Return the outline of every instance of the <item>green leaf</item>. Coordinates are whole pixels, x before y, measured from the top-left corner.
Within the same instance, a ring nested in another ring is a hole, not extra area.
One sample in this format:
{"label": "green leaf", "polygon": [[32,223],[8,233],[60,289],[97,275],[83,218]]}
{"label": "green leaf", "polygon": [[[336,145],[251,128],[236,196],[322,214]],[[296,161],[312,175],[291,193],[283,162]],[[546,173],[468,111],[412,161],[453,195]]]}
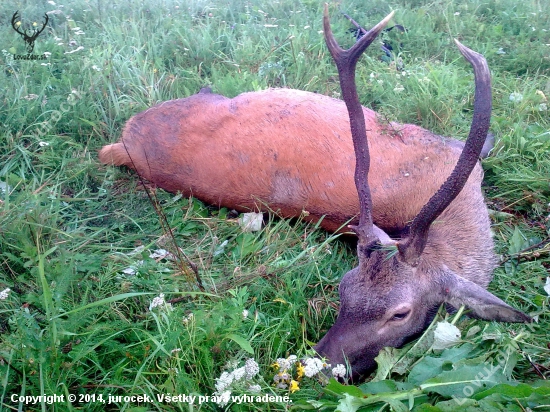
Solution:
{"label": "green leaf", "polygon": [[415,365],[409,374],[408,381],[413,384],[418,385],[424,382],[428,379],[432,378],[449,369],[452,364],[467,357],[473,349],[473,345],[469,344],[465,344],[459,346],[447,349],[442,352],[439,357],[427,356]]}
{"label": "green leaf", "polygon": [[524,383],[505,383],[496,385],[489,389],[478,393],[474,396],[472,398],[479,400],[491,396],[492,399],[501,401],[506,400],[524,399],[529,397],[534,394],[539,395],[550,395],[550,384],[546,387],[541,387],[537,388]]}
{"label": "green leaf", "polygon": [[388,376],[391,370],[398,360],[400,356],[400,350],[395,348],[389,347],[384,347],[375,358],[378,365],[376,375],[373,379],[373,381],[380,381],[385,380]]}
{"label": "green leaf", "polygon": [[331,378],[325,388],[325,390],[332,392],[331,393],[339,396],[344,395],[350,395],[356,397],[361,398],[365,397],[365,393],[359,388],[355,386],[351,385],[346,385],[342,384],[335,379]]}
{"label": "green leaf", "polygon": [[235,334],[231,334],[226,337],[236,342],[244,351],[245,351],[251,354],[252,355],[254,355],[254,351],[250,343],[243,337],[239,335]]}
{"label": "green leaf", "polygon": [[506,381],[506,377],[502,373],[501,369],[499,365],[494,366],[487,363],[479,365],[464,365],[455,370],[444,372],[420,385],[420,387],[423,391],[434,392],[447,397],[463,397],[467,398],[476,393]]}
{"label": "green leaf", "polygon": [[363,393],[370,394],[374,394],[386,392],[394,392],[398,390],[397,386],[395,381],[391,380],[383,380],[381,381],[373,381],[363,384],[359,387]]}
{"label": "green leaf", "polygon": [[366,403],[363,400],[347,393],[345,393],[343,398],[340,401],[336,410],[340,412],[355,412]]}
{"label": "green leaf", "polygon": [[382,398],[382,400],[388,403],[393,411],[398,412],[408,412],[409,408],[403,403],[401,401],[390,398]]}

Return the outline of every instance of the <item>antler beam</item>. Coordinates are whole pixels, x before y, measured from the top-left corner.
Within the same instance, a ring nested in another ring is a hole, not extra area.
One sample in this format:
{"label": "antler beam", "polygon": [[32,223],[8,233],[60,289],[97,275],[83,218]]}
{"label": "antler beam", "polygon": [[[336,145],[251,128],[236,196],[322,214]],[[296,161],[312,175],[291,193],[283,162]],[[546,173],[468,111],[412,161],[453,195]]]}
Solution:
{"label": "antler beam", "polygon": [[470,174],[477,163],[489,129],[492,105],[491,82],[490,74],[487,62],[483,55],[477,53],[462,45],[456,38],[455,43],[463,56],[473,67],[475,79],[474,113],[469,135],[464,148],[454,169],[450,176],[422,209],[412,222],[408,238],[397,245],[401,256],[410,264],[417,266],[427,241],[429,227],[433,222],[447,207],[453,201],[463,188]]}
{"label": "antler beam", "polygon": [[337,66],[343,99],[347,107],[356,158],[355,183],[358,193],[360,205],[360,214],[358,226],[350,226],[359,238],[358,251],[359,259],[368,255],[368,247],[379,240],[373,232],[372,203],[370,189],[368,183],[368,174],[370,166],[370,159],[363,110],[358,97],[355,79],[355,73],[356,63],[362,54],[384,28],[393,16],[394,12],[391,13],[369,31],[349,49],[345,50],[340,47],[335,39],[331,29],[327,4],[325,2],[323,24],[326,44]]}

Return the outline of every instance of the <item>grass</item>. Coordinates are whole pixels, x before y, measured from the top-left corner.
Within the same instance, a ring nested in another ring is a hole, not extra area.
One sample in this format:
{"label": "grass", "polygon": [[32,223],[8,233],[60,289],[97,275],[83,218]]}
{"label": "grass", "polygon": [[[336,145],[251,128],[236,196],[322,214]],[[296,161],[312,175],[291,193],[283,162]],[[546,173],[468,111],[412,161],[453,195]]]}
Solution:
{"label": "grass", "polygon": [[[3,52],[0,61],[0,291],[10,287],[9,297],[0,301],[0,410],[214,410],[215,403],[139,403],[128,398],[108,405],[99,401],[99,396],[177,394],[212,395],[218,376],[254,357],[261,367],[255,379],[263,394],[289,395],[288,390],[274,388],[272,362],[293,354],[303,358],[334,322],[338,302],[337,287],[341,275],[355,265],[354,249],[340,239],[301,221],[284,221],[271,216],[261,232],[243,233],[231,211],[214,209],[195,200],[157,190],[155,195],[180,248],[197,267],[205,290],[198,289],[187,262],[149,256],[157,249],[176,250],[158,218],[155,209],[132,172],[99,166],[96,153],[102,145],[116,140],[126,119],[158,102],[191,95],[207,84],[226,96],[273,87],[291,87],[339,97],[335,69],[320,34],[322,1],[209,1],[144,0],[140,2],[68,0],[57,5],[17,0],[0,5],[0,20],[7,23],[18,9],[23,19],[40,22],[45,11],[56,10],[48,29],[38,37],[33,54],[51,53],[46,61],[13,60],[13,54],[24,54],[24,43],[8,24],[0,25]],[[473,0],[465,2],[412,0],[345,2],[339,7],[368,28],[392,9],[398,10],[391,24],[402,24],[408,31],[385,33],[404,69],[399,72],[374,46],[358,65],[360,101],[392,120],[418,124],[442,135],[464,137],[471,119],[472,73],[451,44],[453,36],[486,56],[493,74],[494,107],[491,127],[498,140],[492,154],[484,163],[487,201],[492,211],[495,238],[502,261],[489,290],[539,319],[533,327],[482,322],[462,317],[455,320],[463,335],[463,344],[441,354],[427,350],[430,334],[401,350],[391,350],[380,358],[379,376],[360,388],[304,379],[288,402],[230,404],[230,410],[285,410],[289,407],[361,410],[451,410],[494,407],[509,410],[542,410],[548,406],[544,384],[550,367],[549,297],[544,288],[550,269],[550,123],[547,99],[550,95],[550,21],[543,1]],[[512,348],[496,394],[477,392],[461,405],[451,397],[467,390],[438,392],[429,370],[442,372],[450,358],[472,381],[503,350]],[[79,394],[75,402],[29,404],[18,396]],[[348,46],[352,44],[348,21],[339,16],[335,2],[331,7],[335,34]],[[174,303],[149,310],[152,300],[160,294]],[[362,401],[364,393],[375,394],[370,405]],[[235,395],[248,389],[234,387]],[[524,384],[511,389],[509,382]]]}

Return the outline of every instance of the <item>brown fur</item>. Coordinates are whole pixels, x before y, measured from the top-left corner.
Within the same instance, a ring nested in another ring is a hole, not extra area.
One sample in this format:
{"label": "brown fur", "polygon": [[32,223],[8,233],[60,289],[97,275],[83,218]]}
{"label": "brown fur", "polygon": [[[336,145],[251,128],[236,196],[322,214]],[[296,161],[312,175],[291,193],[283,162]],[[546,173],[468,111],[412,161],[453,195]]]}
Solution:
{"label": "brown fur", "polygon": [[[350,220],[355,221],[359,210],[357,190],[354,183],[355,157],[347,111],[343,102],[322,95],[290,89],[272,89],[259,92],[245,93],[231,99],[204,91],[188,98],[164,102],[134,116],[127,122],[119,142],[101,148],[99,160],[106,164],[125,165],[136,170],[141,176],[166,190],[194,196],[210,204],[233,208],[240,211],[263,210],[266,206],[285,217],[296,217],[307,211],[307,220],[318,221],[329,231],[339,230]],[[482,169],[478,163],[460,193],[431,225],[426,246],[417,265],[412,266],[398,257],[389,260],[385,250],[374,251],[365,264],[345,275],[340,285],[341,308],[337,321],[314,349],[334,363],[344,363],[344,354],[352,365],[354,377],[360,377],[375,366],[374,357],[383,346],[399,346],[426,327],[442,301],[456,307],[465,304],[478,316],[487,319],[518,322],[529,321],[529,317],[507,305],[484,289],[490,281],[495,263],[489,217],[481,191]],[[436,135],[417,126],[382,122],[372,110],[363,107],[371,160],[369,178],[376,235],[382,243],[389,243],[387,233],[398,239],[407,232],[407,226],[451,173],[463,149],[463,143]]]}
{"label": "brown fur", "polygon": [[[192,195],[210,204],[229,207],[242,211],[262,209],[263,202],[284,217],[298,216],[305,210],[313,222],[325,215],[321,224],[326,230],[335,231],[358,214],[358,198],[353,179],[355,160],[346,108],[343,102],[322,95],[290,89],[272,89],[259,92],[245,93],[231,99],[216,94],[200,93],[187,98],[164,102],[132,117],[126,124],[120,142],[105,146],[99,153],[100,161],[107,164],[124,165],[136,169],[141,176],[169,191]],[[372,110],[364,108],[371,158],[369,181],[373,199],[373,217],[375,224],[390,234],[398,235],[445,180],[455,165],[463,146],[461,142],[439,136],[417,126],[382,122]],[[483,286],[488,284],[494,264],[488,216],[481,191],[482,169],[477,166],[462,192],[433,225],[424,260],[446,261],[451,269]]]}

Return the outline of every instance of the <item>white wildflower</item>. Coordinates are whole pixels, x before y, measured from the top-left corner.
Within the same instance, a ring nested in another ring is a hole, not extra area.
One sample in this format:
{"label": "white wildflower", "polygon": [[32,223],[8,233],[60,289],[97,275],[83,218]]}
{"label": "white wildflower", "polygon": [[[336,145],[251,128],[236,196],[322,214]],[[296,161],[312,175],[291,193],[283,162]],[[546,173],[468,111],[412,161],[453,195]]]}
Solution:
{"label": "white wildflower", "polygon": [[188,316],[184,317],[182,321],[184,325],[186,325],[191,322],[194,318],[194,314],[192,313],[191,312]]}
{"label": "white wildflower", "polygon": [[50,143],[49,142],[41,141],[39,142],[39,146],[43,147],[45,146],[49,146]]}
{"label": "white wildflower", "polygon": [[434,342],[432,348],[435,349],[444,349],[456,345],[460,341],[461,337],[461,333],[459,329],[454,325],[448,322],[444,321],[438,323],[434,332]]}
{"label": "white wildflower", "polygon": [[308,358],[304,360],[305,364],[304,369],[304,374],[308,377],[312,377],[319,373],[323,368],[325,364],[324,364],[322,360],[318,358]]}
{"label": "white wildflower", "polygon": [[523,99],[523,95],[517,92],[510,93],[509,100],[515,103],[518,103],[522,101]]}
{"label": "white wildflower", "polygon": [[154,298],[149,307],[150,312],[154,308],[158,307],[163,306],[167,308],[171,308],[171,304],[166,302],[164,298],[164,294],[162,292],[159,296]]}
{"label": "white wildflower", "polygon": [[498,49],[496,53],[497,54],[502,55],[506,54],[506,50],[505,52],[504,50],[502,47]]}
{"label": "white wildflower", "polygon": [[51,66],[51,63],[41,63],[42,66]]}
{"label": "white wildflower", "polygon": [[538,107],[538,111],[547,111],[547,104],[545,103],[540,103]]}
{"label": "white wildflower", "polygon": [[51,52],[45,52],[42,54],[46,57],[50,57],[51,56]]}
{"label": "white wildflower", "polygon": [[96,71],[101,71],[102,69],[96,65],[94,65],[93,64],[92,69]]}
{"label": "white wildflower", "polygon": [[231,373],[226,372],[228,371],[224,371],[219,378],[216,379],[216,385],[215,383],[216,391],[220,393],[224,391],[232,384],[234,379],[234,375]]}
{"label": "white wildflower", "polygon": [[50,0],[47,2],[47,3],[51,5],[55,6],[56,4],[54,1]]}
{"label": "white wildflower", "polygon": [[172,349],[170,353],[172,354],[170,355],[173,355],[177,353],[181,352],[182,349],[180,348],[176,348]]}
{"label": "white wildflower", "polygon": [[238,381],[245,377],[246,373],[246,369],[244,366],[234,370],[232,373],[235,381]]}
{"label": "white wildflower", "polygon": [[[544,289],[549,296],[550,294],[550,277],[547,277],[546,279],[546,283],[544,287]],[[8,291],[10,290],[8,289],[7,289]]]}
{"label": "white wildflower", "polygon": [[399,93],[403,91],[404,90],[404,86],[399,83],[397,83],[393,90],[395,93]]}
{"label": "white wildflower", "polygon": [[285,371],[291,368],[291,364],[287,359],[283,358],[278,358],[276,361],[276,362],[279,366],[279,368],[281,371]]}
{"label": "white wildflower", "polygon": [[229,401],[231,396],[231,391],[227,390],[217,396],[216,401],[217,404],[221,407],[225,407]]}
{"label": "white wildflower", "polygon": [[248,317],[249,313],[250,312],[246,309],[245,308],[242,312],[243,319],[246,319]]}
{"label": "white wildflower", "polygon": [[460,14],[460,12],[456,12],[455,11],[454,16],[459,16]]}
{"label": "white wildflower", "polygon": [[332,375],[335,377],[339,377],[344,378],[346,374],[346,369],[345,365],[341,364],[338,364],[336,367],[332,368]]}
{"label": "white wildflower", "polygon": [[248,389],[250,392],[255,393],[259,393],[261,390],[261,386],[257,384],[253,385],[250,385]]}
{"label": "white wildflower", "polygon": [[8,298],[9,294],[9,292],[12,290],[9,288],[7,288],[0,292],[0,300],[4,300]]}
{"label": "white wildflower", "polygon": [[248,358],[245,363],[245,367],[246,375],[247,379],[251,379],[259,373],[259,366],[257,362],[252,358]]}
{"label": "white wildflower", "polygon": [[306,27],[305,25],[303,29],[306,30],[310,28],[309,24],[308,26],[307,24]]}

